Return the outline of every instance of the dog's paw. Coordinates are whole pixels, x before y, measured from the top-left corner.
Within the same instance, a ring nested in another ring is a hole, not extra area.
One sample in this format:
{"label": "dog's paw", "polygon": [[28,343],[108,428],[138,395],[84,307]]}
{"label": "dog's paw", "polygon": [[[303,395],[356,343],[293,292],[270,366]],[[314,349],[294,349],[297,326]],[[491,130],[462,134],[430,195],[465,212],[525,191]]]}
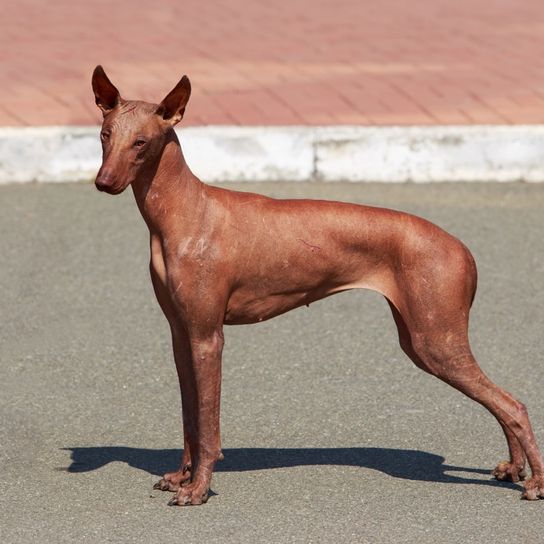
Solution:
{"label": "dog's paw", "polygon": [[503,461],[498,464],[496,468],[492,472],[492,474],[497,480],[514,482],[515,483],[525,479],[527,474],[524,467],[517,466],[509,461]]}
{"label": "dog's paw", "polygon": [[191,477],[191,470],[189,465],[185,465],[181,470],[164,474],[163,478],[153,486],[153,489],[176,492],[183,486],[189,484]]}
{"label": "dog's paw", "polygon": [[528,500],[536,500],[544,498],[544,476],[537,477],[532,477],[525,482],[524,485],[525,490],[523,494],[522,493],[522,498]]}
{"label": "dog's paw", "polygon": [[184,487],[180,487],[176,494],[168,503],[169,506],[181,506],[200,505],[207,502],[209,494],[209,489],[207,485],[192,483]]}

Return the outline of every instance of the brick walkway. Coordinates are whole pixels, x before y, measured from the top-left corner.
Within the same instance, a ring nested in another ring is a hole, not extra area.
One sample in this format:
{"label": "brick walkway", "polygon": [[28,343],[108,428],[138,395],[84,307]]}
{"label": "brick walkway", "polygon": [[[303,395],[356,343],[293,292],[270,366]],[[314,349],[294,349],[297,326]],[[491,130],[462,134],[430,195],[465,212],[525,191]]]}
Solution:
{"label": "brick walkway", "polygon": [[149,2],[98,0],[83,2],[70,0],[4,0],[0,28],[0,125],[87,125],[99,122],[90,88],[90,75],[95,65],[101,63],[125,96],[156,101],[166,94],[184,72],[193,82],[193,95],[186,117],[186,124],[376,124],[499,124],[544,122],[544,0],[299,0],[261,2],[254,0],[172,0]]}

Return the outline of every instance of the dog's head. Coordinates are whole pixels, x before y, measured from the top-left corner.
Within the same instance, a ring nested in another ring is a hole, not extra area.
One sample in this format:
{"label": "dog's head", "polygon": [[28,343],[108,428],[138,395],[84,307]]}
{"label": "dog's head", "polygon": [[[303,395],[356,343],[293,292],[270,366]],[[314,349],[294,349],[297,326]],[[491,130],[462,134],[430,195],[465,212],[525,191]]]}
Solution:
{"label": "dog's head", "polygon": [[191,91],[191,84],[185,75],[159,105],[140,101],[124,100],[109,79],[101,66],[97,66],[93,72],[92,85],[96,103],[104,117],[100,135],[103,152],[102,165],[97,175],[95,183],[97,188],[110,194],[119,194],[130,184],[141,176],[155,169],[173,128],[182,119]]}

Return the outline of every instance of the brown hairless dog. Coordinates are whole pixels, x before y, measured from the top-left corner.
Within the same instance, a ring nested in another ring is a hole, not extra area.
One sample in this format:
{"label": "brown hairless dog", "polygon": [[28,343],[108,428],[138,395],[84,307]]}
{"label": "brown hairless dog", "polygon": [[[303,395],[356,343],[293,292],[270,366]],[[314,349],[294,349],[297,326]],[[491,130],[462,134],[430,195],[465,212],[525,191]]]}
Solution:
{"label": "brown hairless dog", "polygon": [[102,129],[103,161],[95,182],[98,190],[118,195],[131,183],[138,207],[150,231],[151,277],[157,299],[170,325],[182,399],[184,450],[179,470],[164,475],[154,488],[177,492],[169,505],[196,505],[206,502],[214,465],[222,457],[220,439],[220,398],[223,325],[256,323],[333,294],[353,288],[373,289],[387,298],[397,326],[402,349],[418,367],[448,383],[488,409],[500,423],[508,443],[511,460],[500,463],[493,472],[496,479],[516,482],[525,478],[525,457],[531,467],[532,477],[525,482],[525,499],[544,498],[544,466],[524,405],[490,381],[475,361],[468,340],[468,316],[476,288],[476,267],[470,252],[460,241],[424,219],[396,211],[346,203],[312,200],[278,200],[255,194],[231,191],[205,185],[189,171],[173,127],[181,120],[192,89],[185,75],[159,105],[122,99],[100,65],[93,72],[92,85],[97,104],[104,116]]}

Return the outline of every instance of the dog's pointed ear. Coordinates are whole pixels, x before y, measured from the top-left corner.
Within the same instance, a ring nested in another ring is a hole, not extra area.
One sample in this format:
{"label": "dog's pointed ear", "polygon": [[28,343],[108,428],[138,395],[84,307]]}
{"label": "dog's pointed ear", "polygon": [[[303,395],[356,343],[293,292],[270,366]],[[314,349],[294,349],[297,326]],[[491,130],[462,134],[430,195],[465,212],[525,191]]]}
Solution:
{"label": "dog's pointed ear", "polygon": [[156,114],[173,126],[179,122],[183,117],[191,92],[191,85],[188,77],[184,75],[174,88],[157,107]]}
{"label": "dog's pointed ear", "polygon": [[92,86],[95,97],[95,101],[100,110],[102,111],[104,116],[110,112],[120,103],[121,99],[119,92],[115,86],[111,82],[107,76],[102,66],[98,65],[95,69],[92,76]]}

